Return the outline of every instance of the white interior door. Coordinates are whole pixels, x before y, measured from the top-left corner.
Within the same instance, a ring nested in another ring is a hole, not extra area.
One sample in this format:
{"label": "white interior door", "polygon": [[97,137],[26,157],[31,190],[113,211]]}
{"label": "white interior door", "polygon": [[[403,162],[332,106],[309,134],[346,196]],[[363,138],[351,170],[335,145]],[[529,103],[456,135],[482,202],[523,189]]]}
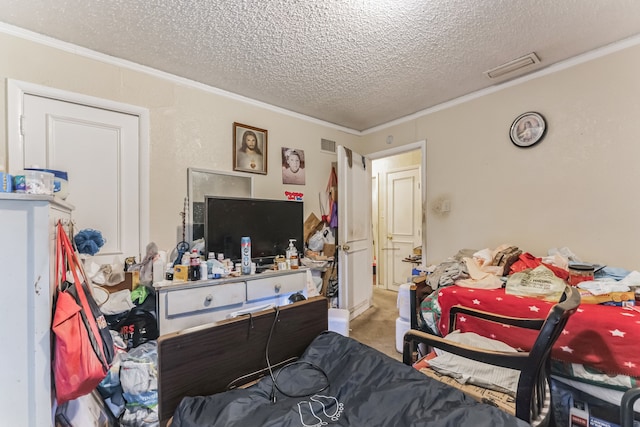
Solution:
{"label": "white interior door", "polygon": [[374,285],[379,287],[380,281],[380,274],[378,270],[378,262],[380,258],[380,247],[379,236],[380,234],[379,229],[380,225],[378,220],[379,204],[379,180],[377,174],[372,175],[372,232],[374,264],[375,268],[371,270],[374,271]]}
{"label": "white interior door", "polygon": [[387,214],[386,228],[387,234],[384,243],[384,249],[383,253],[386,258],[385,281],[387,289],[398,291],[400,285],[406,283],[411,276],[413,264],[402,260],[413,254],[413,249],[421,243],[421,208],[420,169],[416,167],[404,170],[386,172],[386,185],[387,191],[386,210]]}
{"label": "white interior door", "polygon": [[338,303],[340,308],[349,310],[351,319],[356,317],[370,307],[373,287],[372,278],[371,195],[371,161],[359,154],[338,145],[338,274],[339,286]]}
{"label": "white interior door", "polygon": [[141,205],[140,159],[139,116],[27,93],[23,93],[21,101],[21,151],[15,150],[8,156],[12,170],[35,166],[67,171],[69,179],[69,195],[66,201],[76,207],[72,215],[78,231],[86,228],[100,230],[106,243],[92,260],[100,264],[124,261],[124,257],[135,256],[140,259],[142,249],[147,242],[142,242],[141,215],[144,211]]}

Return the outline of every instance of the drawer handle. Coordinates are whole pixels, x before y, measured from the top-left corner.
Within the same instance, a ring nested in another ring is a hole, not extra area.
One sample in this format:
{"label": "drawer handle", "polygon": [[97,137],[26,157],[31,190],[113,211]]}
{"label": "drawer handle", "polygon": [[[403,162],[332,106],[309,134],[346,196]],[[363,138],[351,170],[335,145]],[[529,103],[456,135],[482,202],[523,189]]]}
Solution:
{"label": "drawer handle", "polygon": [[205,298],[205,305],[209,305],[212,301],[213,299],[212,295],[207,295]]}
{"label": "drawer handle", "polygon": [[280,292],[281,288],[281,284],[276,284],[274,287],[275,292],[278,293]]}

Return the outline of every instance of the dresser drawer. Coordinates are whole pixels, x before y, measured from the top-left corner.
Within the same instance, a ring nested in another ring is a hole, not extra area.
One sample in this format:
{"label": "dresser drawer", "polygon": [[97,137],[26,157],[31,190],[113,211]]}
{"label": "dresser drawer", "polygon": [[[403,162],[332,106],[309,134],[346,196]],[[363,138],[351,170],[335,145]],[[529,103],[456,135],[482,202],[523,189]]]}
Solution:
{"label": "dresser drawer", "polygon": [[303,290],[305,286],[305,280],[306,276],[303,271],[297,274],[293,274],[274,276],[269,276],[267,272],[267,277],[262,279],[250,280],[247,281],[247,300],[249,301],[271,297],[287,294]]}
{"label": "dresser drawer", "polygon": [[245,302],[246,289],[244,281],[232,283],[177,290],[166,293],[166,316],[184,315],[189,313],[213,309],[230,305],[239,304]]}

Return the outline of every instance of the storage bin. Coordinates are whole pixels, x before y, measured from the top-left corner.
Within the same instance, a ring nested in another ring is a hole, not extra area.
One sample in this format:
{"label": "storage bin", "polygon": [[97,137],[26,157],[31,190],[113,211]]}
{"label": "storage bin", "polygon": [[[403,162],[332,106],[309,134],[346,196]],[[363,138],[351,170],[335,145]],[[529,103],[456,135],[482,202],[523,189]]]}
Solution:
{"label": "storage bin", "polygon": [[399,317],[396,320],[396,348],[397,352],[402,353],[403,351],[403,342],[404,334],[410,330],[410,321]]}
{"label": "storage bin", "polygon": [[55,195],[63,200],[65,200],[68,195],[68,176],[67,172],[51,169],[29,168],[25,168],[26,171],[34,171],[45,172],[53,174],[53,192]]}
{"label": "storage bin", "polygon": [[410,298],[410,291],[411,283],[407,283],[399,286],[397,301],[397,305],[399,312],[400,317],[406,320],[410,320],[411,309]]}
{"label": "storage bin", "polygon": [[349,322],[350,314],[348,310],[342,309],[330,308],[328,315],[328,330],[338,333],[346,337],[349,337]]}
{"label": "storage bin", "polygon": [[32,194],[53,195],[54,183],[53,185],[54,177],[53,173],[33,170],[24,170],[25,189],[25,193]]}

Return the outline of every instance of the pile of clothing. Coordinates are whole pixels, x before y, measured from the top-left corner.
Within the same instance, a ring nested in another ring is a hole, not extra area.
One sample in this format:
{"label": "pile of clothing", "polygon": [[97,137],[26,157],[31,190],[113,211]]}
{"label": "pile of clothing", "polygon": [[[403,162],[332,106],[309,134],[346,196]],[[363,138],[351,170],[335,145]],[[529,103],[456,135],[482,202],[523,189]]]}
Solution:
{"label": "pile of clothing", "polygon": [[[503,244],[493,249],[487,248],[480,250],[464,249],[439,264],[430,266],[423,270],[426,272],[425,283],[433,291],[420,301],[420,327],[439,335],[436,325],[440,315],[440,308],[437,301],[438,289],[453,285],[469,288],[486,289],[496,289],[504,287],[507,294],[511,294],[536,297],[552,301],[557,301],[569,279],[569,268],[575,263],[582,263],[581,259],[568,248],[551,248],[545,257],[537,257],[512,244]],[[635,288],[640,289],[640,273],[613,267],[602,266],[594,264],[594,278],[577,283],[584,304],[635,305]]]}

